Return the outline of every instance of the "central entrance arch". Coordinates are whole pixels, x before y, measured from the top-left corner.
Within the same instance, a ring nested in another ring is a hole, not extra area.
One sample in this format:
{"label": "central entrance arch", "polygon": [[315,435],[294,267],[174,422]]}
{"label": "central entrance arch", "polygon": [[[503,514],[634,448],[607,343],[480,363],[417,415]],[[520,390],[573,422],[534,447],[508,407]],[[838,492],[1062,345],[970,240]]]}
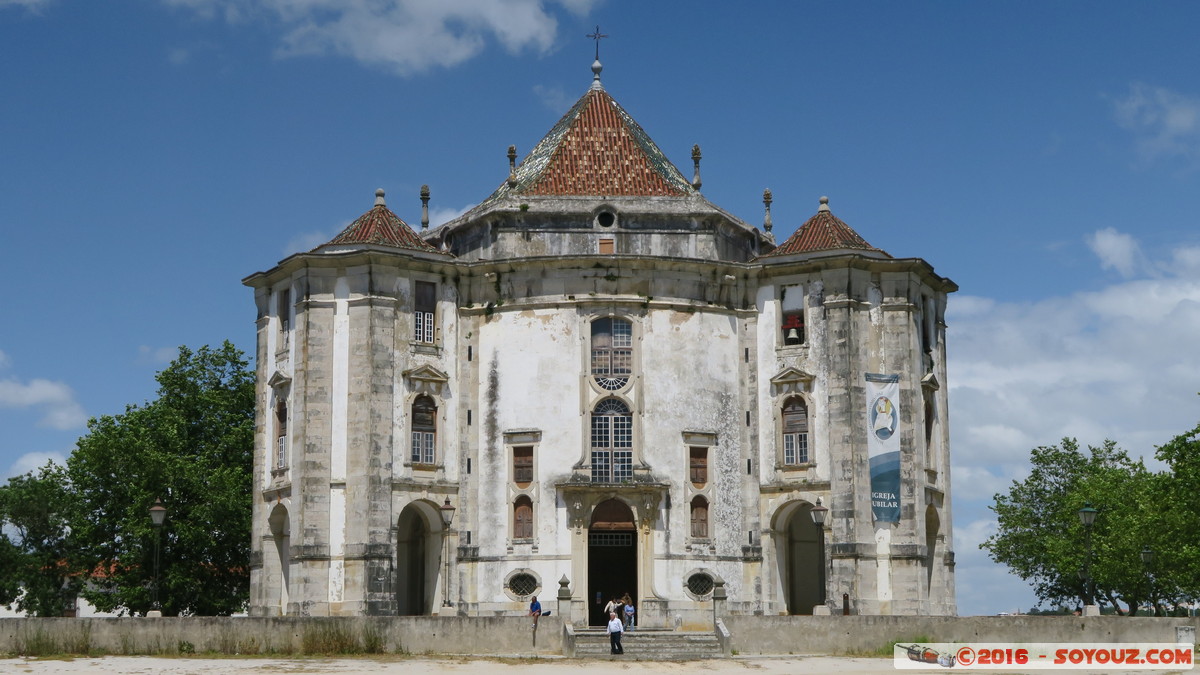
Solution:
{"label": "central entrance arch", "polygon": [[636,603],[638,598],[637,541],[637,531],[632,510],[621,500],[612,498],[597,505],[593,512],[588,531],[588,588],[589,625],[605,625],[609,619],[604,613],[604,606],[614,597],[620,597],[627,593]]}
{"label": "central entrance arch", "polygon": [[812,504],[801,503],[782,516],[786,519],[786,525],[782,530],[781,546],[783,555],[779,556],[780,575],[783,582],[784,594],[788,613],[794,615],[811,615],[821,599],[821,590],[819,586],[821,560],[819,545],[819,534],[811,514]]}

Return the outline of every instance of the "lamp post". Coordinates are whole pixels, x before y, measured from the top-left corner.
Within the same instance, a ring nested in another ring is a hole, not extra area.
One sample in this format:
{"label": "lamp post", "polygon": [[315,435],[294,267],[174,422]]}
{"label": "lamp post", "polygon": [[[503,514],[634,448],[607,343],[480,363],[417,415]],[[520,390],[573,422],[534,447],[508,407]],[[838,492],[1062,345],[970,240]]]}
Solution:
{"label": "lamp post", "polygon": [[1152,616],[1157,614],[1157,608],[1153,596],[1153,587],[1152,566],[1154,559],[1154,551],[1148,546],[1144,546],[1140,553],[1148,583],[1148,594],[1151,606]]}
{"label": "lamp post", "polygon": [[161,606],[159,600],[159,567],[161,532],[167,510],[162,504],[160,498],[156,498],[155,503],[149,509],[151,524],[155,532],[154,570],[153,589],[153,610],[147,615],[161,617]]}
{"label": "lamp post", "polygon": [[449,497],[446,497],[444,504],[439,508],[444,525],[443,537],[444,545],[445,575],[443,580],[444,592],[444,607],[450,607],[450,562],[448,553],[449,535],[449,529],[454,517],[455,507],[451,505]]}
{"label": "lamp post", "polygon": [[[1083,576],[1084,590],[1084,616],[1089,614],[1088,608],[1094,606],[1092,583],[1090,568],[1092,553],[1091,532],[1098,510],[1092,507],[1090,502],[1085,502],[1085,506],[1077,511],[1079,519],[1085,530],[1086,554]],[[1089,613],[1098,614],[1094,609]]]}
{"label": "lamp post", "polygon": [[824,524],[829,510],[821,505],[821,501],[818,497],[817,504],[809,511],[818,533],[819,552],[818,579],[820,593],[817,608],[826,608],[822,613],[827,613],[826,603],[825,556],[825,545]]}

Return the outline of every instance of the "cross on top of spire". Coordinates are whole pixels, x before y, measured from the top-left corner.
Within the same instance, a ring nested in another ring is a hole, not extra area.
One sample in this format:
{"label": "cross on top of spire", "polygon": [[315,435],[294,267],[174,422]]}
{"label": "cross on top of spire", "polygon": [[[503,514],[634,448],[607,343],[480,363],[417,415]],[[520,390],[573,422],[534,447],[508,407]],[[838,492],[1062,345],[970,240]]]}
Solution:
{"label": "cross on top of spire", "polygon": [[599,48],[600,40],[610,36],[601,33],[599,25],[597,25],[594,33],[585,36],[596,41],[595,61],[599,61]]}

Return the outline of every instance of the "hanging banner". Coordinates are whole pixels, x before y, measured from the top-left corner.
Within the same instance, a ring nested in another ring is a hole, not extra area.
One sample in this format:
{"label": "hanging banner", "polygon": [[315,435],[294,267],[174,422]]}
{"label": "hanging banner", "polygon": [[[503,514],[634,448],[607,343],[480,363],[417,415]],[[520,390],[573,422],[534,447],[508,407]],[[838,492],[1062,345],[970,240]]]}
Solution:
{"label": "hanging banner", "polygon": [[899,376],[868,373],[866,377],[868,440],[867,446],[870,469],[870,482],[872,513],[875,521],[888,522],[900,522],[900,454],[898,422],[900,418],[898,405],[899,391]]}

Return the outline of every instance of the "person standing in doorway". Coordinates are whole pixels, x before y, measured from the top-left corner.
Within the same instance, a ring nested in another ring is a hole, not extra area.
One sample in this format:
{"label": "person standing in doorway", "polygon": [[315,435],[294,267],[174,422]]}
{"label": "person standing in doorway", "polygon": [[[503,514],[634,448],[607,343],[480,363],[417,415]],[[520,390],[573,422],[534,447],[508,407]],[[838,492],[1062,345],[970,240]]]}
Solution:
{"label": "person standing in doorway", "polygon": [[605,616],[617,610],[618,600],[614,595],[610,600],[605,606],[604,611]]}
{"label": "person standing in doorway", "polygon": [[621,641],[623,626],[622,622],[616,612],[610,612],[610,619],[607,626],[607,631],[610,638],[610,653],[614,655],[619,655],[624,653]]}
{"label": "person standing in doorway", "polygon": [[626,631],[630,631],[634,629],[635,609],[631,600],[627,600],[624,605],[624,622]]}
{"label": "person standing in doorway", "polygon": [[529,616],[533,618],[532,628],[536,631],[539,619],[543,612],[539,601],[536,595],[532,597],[532,600],[530,605]]}

